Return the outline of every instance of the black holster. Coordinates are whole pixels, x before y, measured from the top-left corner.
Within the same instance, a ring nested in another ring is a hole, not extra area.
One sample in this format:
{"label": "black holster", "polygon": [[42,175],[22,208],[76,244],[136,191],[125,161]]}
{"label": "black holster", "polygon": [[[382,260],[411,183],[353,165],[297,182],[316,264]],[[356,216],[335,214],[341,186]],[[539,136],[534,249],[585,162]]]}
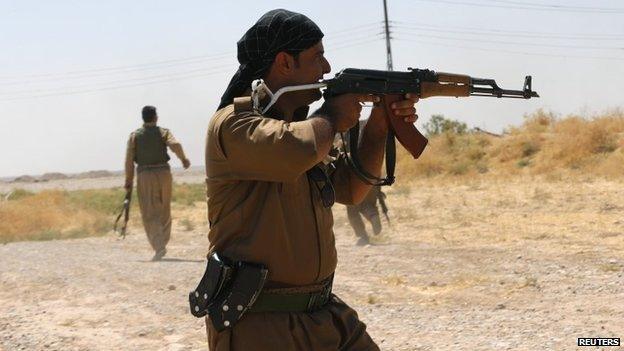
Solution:
{"label": "black holster", "polygon": [[214,251],[208,258],[206,270],[197,288],[189,293],[189,300],[191,312],[194,316],[199,318],[208,315],[215,329],[221,331],[234,325],[254,303],[261,291],[267,278],[268,269],[260,264],[238,261],[232,261],[221,257]]}

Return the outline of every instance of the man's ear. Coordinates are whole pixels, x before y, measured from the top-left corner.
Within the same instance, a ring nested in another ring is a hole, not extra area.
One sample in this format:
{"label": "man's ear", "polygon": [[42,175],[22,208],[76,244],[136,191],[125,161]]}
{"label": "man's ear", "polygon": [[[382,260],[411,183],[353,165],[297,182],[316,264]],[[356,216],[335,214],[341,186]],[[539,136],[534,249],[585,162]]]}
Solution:
{"label": "man's ear", "polygon": [[288,75],[292,72],[295,67],[295,60],[293,56],[285,52],[281,51],[276,56],[274,61],[275,67],[278,72],[283,75]]}

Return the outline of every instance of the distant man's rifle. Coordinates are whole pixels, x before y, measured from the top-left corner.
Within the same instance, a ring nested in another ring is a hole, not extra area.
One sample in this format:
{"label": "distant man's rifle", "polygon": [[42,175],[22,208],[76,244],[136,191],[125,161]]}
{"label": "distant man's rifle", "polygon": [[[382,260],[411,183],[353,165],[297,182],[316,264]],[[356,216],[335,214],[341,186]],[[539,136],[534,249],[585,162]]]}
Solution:
{"label": "distant man's rifle", "polygon": [[[532,76],[526,76],[522,90],[509,90],[500,88],[493,79],[474,78],[467,75],[438,72],[426,69],[418,69],[408,68],[407,72],[348,68],[337,73],[334,78],[323,80],[318,83],[284,87],[273,93],[262,80],[257,80],[252,83],[252,98],[255,110],[263,114],[271,108],[282,94],[293,91],[325,88],[324,98],[349,93],[379,95],[388,116],[393,116],[391,104],[404,98],[407,93],[416,94],[420,99],[439,96],[454,97],[483,96],[487,97],[528,99],[539,96],[532,88]],[[348,158],[356,174],[365,182],[372,185],[390,185],[394,182],[395,152],[395,136],[414,158],[419,158],[429,141],[412,124],[404,123],[400,118],[389,118],[390,131],[386,142],[386,178],[378,178],[363,169],[357,156],[357,148],[360,128],[355,127],[350,130],[350,154]],[[269,97],[270,101],[262,109],[259,102],[265,97]]]}
{"label": "distant man's rifle", "polygon": [[129,215],[130,205],[132,194],[132,188],[127,189],[122,206],[121,207],[118,215],[115,221],[113,230],[118,233],[118,224],[122,216],[124,217],[123,223],[119,231],[119,234],[124,240],[126,235],[126,230],[129,219]]}

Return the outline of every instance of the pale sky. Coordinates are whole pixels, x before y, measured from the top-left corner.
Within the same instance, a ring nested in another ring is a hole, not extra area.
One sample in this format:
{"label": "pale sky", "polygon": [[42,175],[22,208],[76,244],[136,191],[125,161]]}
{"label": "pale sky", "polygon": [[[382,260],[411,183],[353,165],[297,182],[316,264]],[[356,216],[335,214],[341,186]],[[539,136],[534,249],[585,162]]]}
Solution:
{"label": "pale sky", "polygon": [[[99,169],[122,170],[125,145],[129,133],[141,125],[140,108],[148,103],[158,108],[161,125],[169,128],[181,142],[194,165],[202,165],[206,126],[231,76],[236,70],[236,41],[266,10],[283,8],[304,13],[318,24],[325,33],[326,55],[332,65],[330,76],[346,67],[385,69],[386,60],[382,29],[383,12],[381,0],[340,1],[234,1],[60,0],[56,1],[0,0],[0,150],[0,177],[49,172],[79,172]],[[561,114],[578,113],[589,115],[624,105],[624,1],[609,0],[388,0],[395,71],[415,67],[495,79],[503,88],[520,89],[525,75],[533,75],[533,87],[542,97],[528,101],[485,98],[435,98],[423,100],[418,104],[419,124],[438,114],[497,132],[508,126],[522,123],[524,115],[542,107]]]}

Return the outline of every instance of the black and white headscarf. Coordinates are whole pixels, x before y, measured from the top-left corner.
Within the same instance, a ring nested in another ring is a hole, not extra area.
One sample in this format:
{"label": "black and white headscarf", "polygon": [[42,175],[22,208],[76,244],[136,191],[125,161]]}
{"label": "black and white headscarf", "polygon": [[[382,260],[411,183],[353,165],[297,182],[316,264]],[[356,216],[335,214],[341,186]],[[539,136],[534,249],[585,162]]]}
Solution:
{"label": "black and white headscarf", "polygon": [[265,75],[279,52],[284,51],[292,54],[296,54],[315,45],[325,36],[320,29],[314,22],[304,15],[282,9],[276,9],[266,13],[249,29],[237,43],[237,55],[240,66],[234,75],[221,99],[219,109],[231,104],[234,98],[240,96],[250,87],[253,80],[258,79]]}

